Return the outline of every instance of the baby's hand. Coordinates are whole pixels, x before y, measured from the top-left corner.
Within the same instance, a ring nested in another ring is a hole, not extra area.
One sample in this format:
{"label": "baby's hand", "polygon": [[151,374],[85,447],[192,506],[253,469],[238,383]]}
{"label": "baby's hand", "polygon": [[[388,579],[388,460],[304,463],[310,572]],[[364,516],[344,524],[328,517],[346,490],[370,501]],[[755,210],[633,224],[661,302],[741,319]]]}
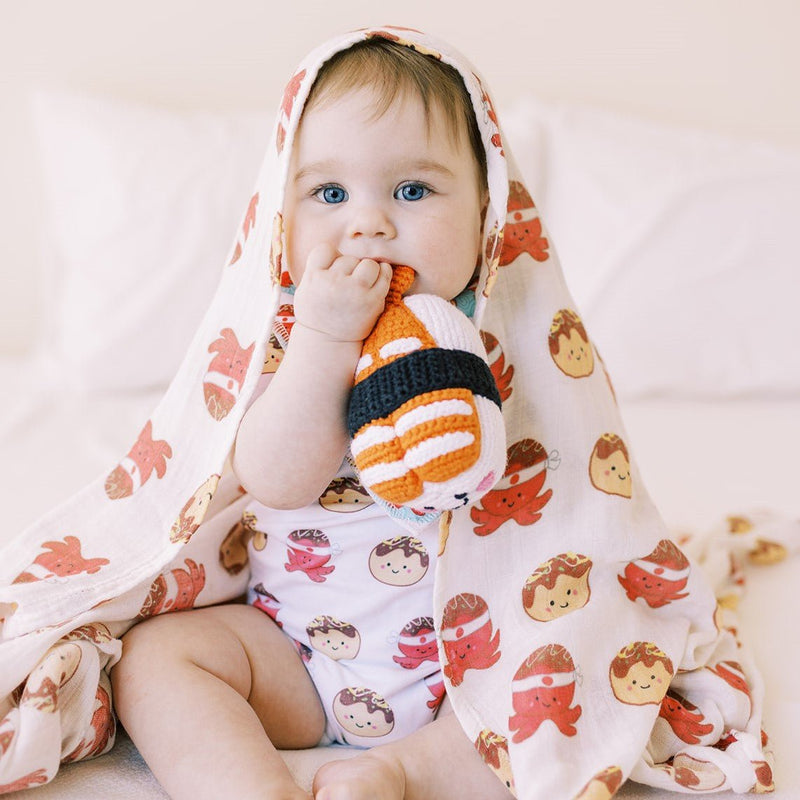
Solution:
{"label": "baby's hand", "polygon": [[309,255],[305,270],[295,294],[294,305],[296,321],[306,327],[317,331],[334,341],[362,341],[367,337],[384,308],[384,302],[391,282],[392,270],[390,263],[339,255],[331,245],[323,244],[314,248]]}

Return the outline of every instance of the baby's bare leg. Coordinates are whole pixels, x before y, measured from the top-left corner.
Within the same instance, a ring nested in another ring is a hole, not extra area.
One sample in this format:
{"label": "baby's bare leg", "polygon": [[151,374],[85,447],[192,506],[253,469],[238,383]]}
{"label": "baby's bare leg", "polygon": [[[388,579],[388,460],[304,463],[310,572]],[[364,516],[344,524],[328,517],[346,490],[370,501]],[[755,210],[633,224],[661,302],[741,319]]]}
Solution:
{"label": "baby's bare leg", "polygon": [[213,799],[228,797],[279,800],[307,800],[308,795],[296,786],[275,747],[291,749],[315,746],[324,731],[324,714],[315,689],[293,645],[268,616],[248,605],[228,605],[158,616],[134,627],[123,639],[123,656],[112,672],[115,706],[124,726],[159,781],[172,798]]}
{"label": "baby's bare leg", "polygon": [[484,763],[465,734],[448,704],[447,708],[443,707],[437,719],[416,732],[394,743],[374,748],[352,759],[328,763],[319,770],[314,780],[314,800],[454,800],[513,800],[512,794]]}

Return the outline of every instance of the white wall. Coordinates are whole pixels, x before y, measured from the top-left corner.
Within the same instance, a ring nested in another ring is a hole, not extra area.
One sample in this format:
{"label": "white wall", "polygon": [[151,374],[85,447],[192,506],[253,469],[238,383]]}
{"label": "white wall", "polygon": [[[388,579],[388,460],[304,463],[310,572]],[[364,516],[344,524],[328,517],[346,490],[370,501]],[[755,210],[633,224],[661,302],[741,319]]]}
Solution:
{"label": "white wall", "polygon": [[312,47],[332,34],[364,25],[388,23],[422,28],[450,40],[476,64],[494,91],[500,110],[527,89],[546,99],[592,104],[749,138],[762,139],[800,150],[800,5],[793,0],[516,0],[487,4],[480,14],[462,0],[306,0],[281,5],[263,0],[139,0],[134,4],[101,0],[0,0],[0,352],[23,352],[34,343],[40,311],[39,228],[40,204],[37,165],[26,101],[32,87],[69,87],[182,108],[234,109],[274,107],[295,63]]}

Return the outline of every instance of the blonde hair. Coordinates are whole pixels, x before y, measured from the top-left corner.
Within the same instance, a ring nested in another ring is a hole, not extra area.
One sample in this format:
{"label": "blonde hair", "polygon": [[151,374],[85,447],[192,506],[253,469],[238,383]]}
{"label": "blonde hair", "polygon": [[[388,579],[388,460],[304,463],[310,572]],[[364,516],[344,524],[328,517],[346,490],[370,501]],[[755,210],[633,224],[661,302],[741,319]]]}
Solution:
{"label": "blonde hair", "polygon": [[366,88],[374,89],[378,99],[374,109],[373,119],[379,119],[397,100],[416,95],[422,101],[427,122],[430,123],[431,108],[436,108],[442,116],[447,131],[456,143],[460,143],[465,132],[477,166],[480,185],[485,190],[487,186],[486,155],[469,94],[457,70],[434,56],[421,53],[410,46],[399,44],[378,35],[359,42],[347,49],[338,52],[322,65],[309,94],[303,113],[312,108],[340,98],[351,91]]}

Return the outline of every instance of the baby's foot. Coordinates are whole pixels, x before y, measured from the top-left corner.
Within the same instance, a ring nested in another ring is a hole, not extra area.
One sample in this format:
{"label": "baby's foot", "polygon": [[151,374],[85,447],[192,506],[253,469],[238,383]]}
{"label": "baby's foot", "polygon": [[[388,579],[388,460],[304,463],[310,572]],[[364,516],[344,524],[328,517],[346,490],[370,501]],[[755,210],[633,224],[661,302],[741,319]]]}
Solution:
{"label": "baby's foot", "polygon": [[356,757],[327,763],[320,768],[314,778],[314,800],[403,800],[405,791],[405,774],[401,763],[391,756],[370,751]]}

